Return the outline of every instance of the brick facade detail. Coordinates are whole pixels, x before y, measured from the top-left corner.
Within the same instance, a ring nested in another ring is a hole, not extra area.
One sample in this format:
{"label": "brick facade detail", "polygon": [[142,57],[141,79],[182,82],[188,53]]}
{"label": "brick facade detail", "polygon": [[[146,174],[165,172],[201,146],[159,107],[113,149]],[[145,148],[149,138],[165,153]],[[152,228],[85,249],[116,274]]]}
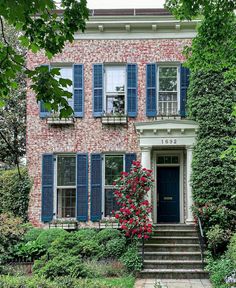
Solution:
{"label": "brick facade detail", "polygon": [[[146,63],[163,62],[183,62],[184,60],[182,53],[184,47],[190,44],[191,40],[187,39],[158,39],[154,40],[83,40],[75,41],[71,44],[67,44],[63,52],[52,59],[51,63],[79,63],[84,64],[84,86],[85,100],[84,104],[85,114],[82,119],[75,118],[75,126],[61,127],[49,127],[45,119],[40,119],[39,114],[39,108],[34,94],[29,88],[27,92],[27,158],[29,173],[33,180],[33,185],[30,196],[29,215],[30,221],[36,226],[41,226],[41,169],[42,153],[79,152],[86,152],[90,153],[97,152],[101,153],[117,151],[118,152],[136,152],[139,158],[140,148],[139,150],[138,136],[135,130],[134,122],[152,121],[146,117]],[[97,63],[137,63],[138,67],[138,114],[136,118],[129,118],[127,125],[122,125],[113,126],[101,124],[101,118],[94,118],[92,114],[92,64]],[[28,53],[28,67],[31,68],[42,64],[49,63],[47,58],[41,53],[36,54]]]}

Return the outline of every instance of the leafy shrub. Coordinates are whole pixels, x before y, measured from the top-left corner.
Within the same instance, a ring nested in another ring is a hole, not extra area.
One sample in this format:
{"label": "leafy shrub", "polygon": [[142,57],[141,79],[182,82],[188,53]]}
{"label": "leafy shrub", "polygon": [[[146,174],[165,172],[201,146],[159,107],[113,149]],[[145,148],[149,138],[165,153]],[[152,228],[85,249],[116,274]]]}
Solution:
{"label": "leafy shrub", "polygon": [[234,233],[234,234],[231,238],[227,253],[228,257],[230,257],[233,262],[235,263],[235,268],[236,266],[236,233]]}
{"label": "leafy shrub", "polygon": [[19,177],[17,169],[4,171],[4,172],[0,174],[0,202],[1,204],[0,209],[0,213],[4,213],[9,212],[15,216],[20,217],[25,221],[27,220],[28,216],[28,210],[29,194],[31,186],[31,182],[28,175],[26,168],[20,169],[21,174],[21,178]]}
{"label": "leafy shrub", "polygon": [[19,256],[17,257],[22,257],[30,259],[34,259],[46,253],[47,250],[46,249],[43,245],[39,243],[35,240],[36,241],[30,241],[25,243],[23,242],[20,243],[15,246],[14,247],[14,255]]}
{"label": "leafy shrub", "polygon": [[120,238],[111,240],[106,243],[106,248],[105,246],[104,254],[103,255],[107,257],[114,258],[118,258],[124,253],[126,244],[126,241],[124,237]]}
{"label": "leafy shrub", "polygon": [[23,223],[22,219],[18,217],[16,217],[9,213],[4,213],[6,214],[0,214],[0,224],[1,222],[0,229],[0,262],[3,262],[12,257],[13,250],[13,246],[21,239],[22,239],[24,234],[27,230],[28,229],[27,225]]}
{"label": "leafy shrub", "polygon": [[51,246],[52,242],[56,240],[58,238],[63,236],[64,235],[68,235],[69,233],[62,229],[58,228],[59,229],[53,228],[55,229],[46,229],[41,233],[40,234],[36,240],[37,244],[42,246],[46,250]]}
{"label": "leafy shrub", "polygon": [[125,266],[129,272],[131,272],[140,271],[142,267],[142,261],[140,255],[138,254],[138,250],[136,246],[130,246],[127,250],[121,257],[120,259],[121,261]]}
{"label": "leafy shrub", "polygon": [[26,233],[23,238],[23,241],[26,243],[31,241],[35,241],[42,232],[45,231],[43,228],[31,228],[33,229],[29,229]]}
{"label": "leafy shrub", "polygon": [[233,264],[232,260],[225,256],[222,256],[221,258],[217,260],[213,260],[213,258],[208,259],[208,264],[206,268],[210,273],[210,279],[215,288],[224,288],[229,287],[229,285],[225,283],[225,278],[228,276],[230,276],[235,268],[234,264]]}
{"label": "leafy shrub", "polygon": [[229,240],[231,235],[231,231],[228,231],[228,233],[225,233],[225,230],[220,227],[219,225],[214,225],[216,226],[212,226],[208,232],[206,233],[208,244],[208,248],[212,251],[214,255],[218,254],[221,250],[225,250],[221,248],[223,247],[224,249],[225,243],[227,243]]}
{"label": "leafy shrub", "polygon": [[87,228],[83,228],[85,229],[80,229],[79,231],[75,232],[75,234],[78,239],[78,240],[82,241],[87,240],[91,240],[95,238],[97,234],[96,230]]}
{"label": "leafy shrub", "polygon": [[73,256],[62,254],[61,254],[47,261],[45,256],[41,260],[36,260],[33,269],[34,274],[48,278],[53,279],[56,277],[65,276],[71,276],[76,278],[81,277],[89,277],[91,273],[85,266],[81,261],[81,258],[77,256]]}
{"label": "leafy shrub", "polygon": [[105,244],[110,240],[119,238],[123,236],[121,232],[122,231],[120,231],[116,229],[112,229],[106,228],[107,229],[102,229],[97,235],[96,237],[100,244]]}
{"label": "leafy shrub", "polygon": [[82,255],[84,257],[89,257],[97,255],[100,251],[101,247],[101,245],[97,244],[99,243],[93,240],[86,240],[79,243],[78,243],[77,247],[79,251],[80,255]]}

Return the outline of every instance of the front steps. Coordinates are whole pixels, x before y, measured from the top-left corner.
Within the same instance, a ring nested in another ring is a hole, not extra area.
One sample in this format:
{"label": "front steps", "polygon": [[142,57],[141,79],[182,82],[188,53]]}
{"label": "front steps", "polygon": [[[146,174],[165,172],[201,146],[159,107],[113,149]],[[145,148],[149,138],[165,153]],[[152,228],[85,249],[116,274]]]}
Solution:
{"label": "front steps", "polygon": [[201,260],[201,253],[199,241],[196,229],[194,225],[178,224],[159,224],[154,227],[154,234],[152,238],[144,243],[144,265],[142,270],[139,275],[140,278],[172,279],[204,279],[208,278],[208,273],[203,268],[203,264]]}

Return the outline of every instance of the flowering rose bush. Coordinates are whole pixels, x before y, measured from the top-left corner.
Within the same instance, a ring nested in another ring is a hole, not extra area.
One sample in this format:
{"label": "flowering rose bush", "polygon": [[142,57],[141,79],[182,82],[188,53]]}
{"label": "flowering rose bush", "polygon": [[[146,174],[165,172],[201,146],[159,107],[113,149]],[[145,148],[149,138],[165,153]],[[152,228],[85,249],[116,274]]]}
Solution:
{"label": "flowering rose bush", "polygon": [[119,211],[115,212],[115,217],[119,222],[121,226],[121,229],[125,231],[125,236],[132,238],[139,238],[148,239],[152,231],[152,225],[150,222],[149,215],[152,211],[152,207],[147,199],[147,193],[151,188],[153,184],[152,171],[141,167],[140,161],[133,161],[132,167],[130,173],[122,172],[120,177],[117,181],[113,183],[116,189],[114,193],[117,203],[120,207]]}

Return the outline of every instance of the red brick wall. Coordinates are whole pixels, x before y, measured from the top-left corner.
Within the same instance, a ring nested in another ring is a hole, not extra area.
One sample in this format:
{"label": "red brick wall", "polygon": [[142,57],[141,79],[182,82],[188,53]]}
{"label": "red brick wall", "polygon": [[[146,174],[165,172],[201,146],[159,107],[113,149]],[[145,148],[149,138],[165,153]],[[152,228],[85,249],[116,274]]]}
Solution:
{"label": "red brick wall", "polygon": [[[80,40],[67,45],[62,53],[54,57],[50,62],[59,62],[84,63],[85,111],[85,115],[83,119],[76,119],[74,127],[67,128],[63,127],[53,128],[48,126],[45,119],[39,119],[39,109],[34,94],[28,88],[27,99],[27,157],[29,172],[34,182],[31,192],[29,210],[29,218],[32,223],[37,226],[41,225],[40,219],[41,201],[41,154],[48,152],[107,152],[109,151],[132,152],[140,153],[137,136],[134,126],[134,122],[148,121],[145,115],[146,111],[145,93],[145,64],[160,61],[185,61],[182,52],[184,47],[190,44],[190,40],[186,39],[159,39],[155,40]],[[92,113],[92,63],[114,62],[138,63],[138,116],[134,119],[129,119],[128,125],[122,125],[114,127],[107,125],[102,125],[100,118],[93,118]],[[36,54],[28,53],[28,67],[32,67],[49,62],[41,53]]]}

